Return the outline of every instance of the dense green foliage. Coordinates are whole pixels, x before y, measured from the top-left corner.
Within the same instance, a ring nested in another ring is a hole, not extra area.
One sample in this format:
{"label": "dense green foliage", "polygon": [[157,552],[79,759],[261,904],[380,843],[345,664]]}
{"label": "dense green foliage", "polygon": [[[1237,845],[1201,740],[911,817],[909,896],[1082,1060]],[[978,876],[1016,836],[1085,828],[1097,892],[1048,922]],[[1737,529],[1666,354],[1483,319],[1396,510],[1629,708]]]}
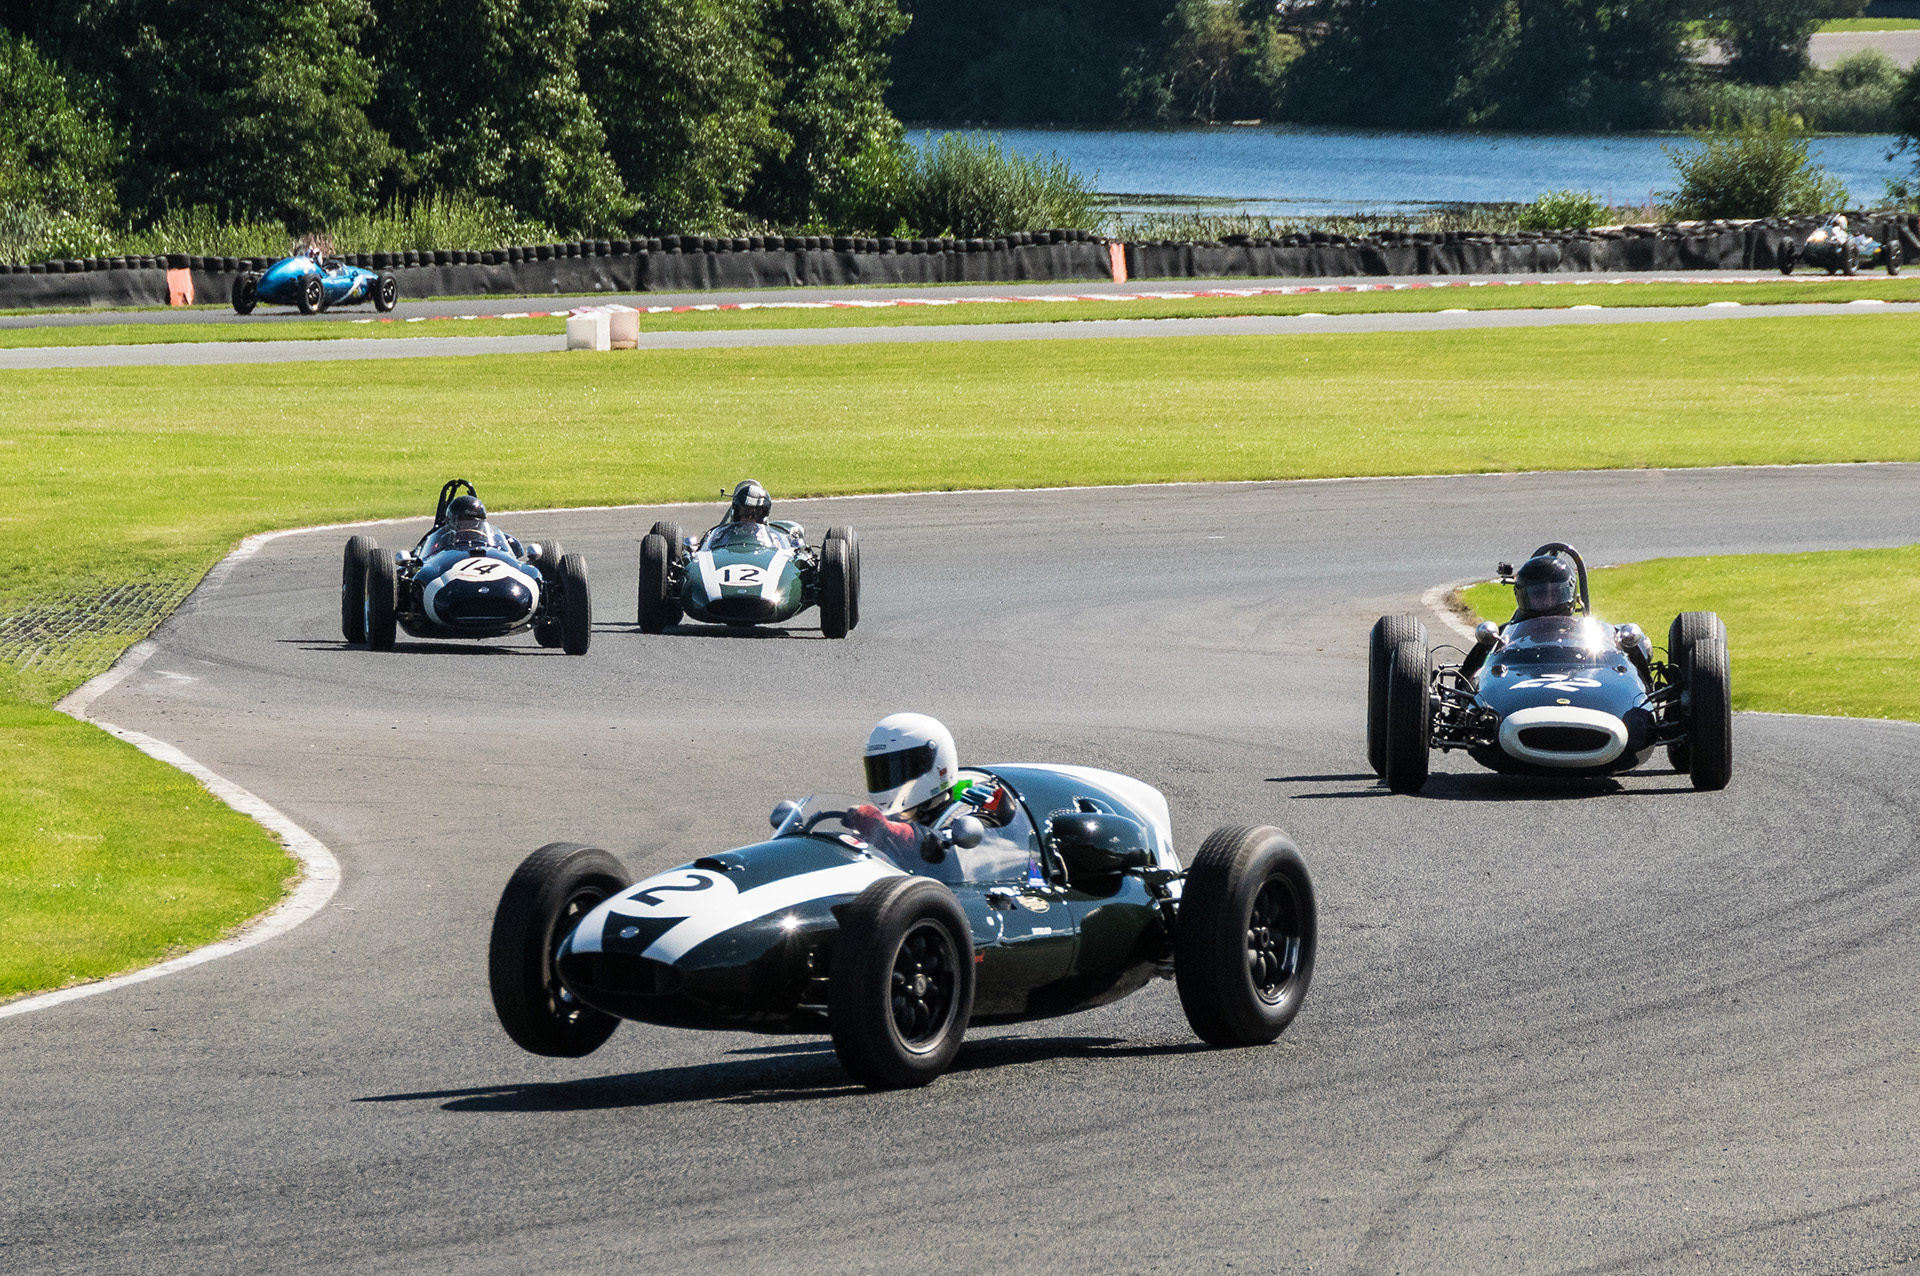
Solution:
{"label": "dense green foliage", "polygon": [[1093,224],[1098,219],[1097,197],[1089,182],[1056,156],[1044,159],[1008,151],[995,138],[953,133],[927,138],[919,148],[900,142],[868,150],[853,171],[846,193],[835,205],[833,223],[869,233],[916,237],[979,237],[1018,231]]}
{"label": "dense green foliage", "polygon": [[1714,0],[1706,30],[1719,41],[1726,55],[1728,69],[1736,80],[1752,84],[1779,85],[1793,80],[1809,71],[1808,39],[1826,20],[1857,17],[1865,9],[1865,0]]}
{"label": "dense green foliage", "polygon": [[232,228],[278,223],[292,232],[335,231],[397,200],[499,208],[562,232],[703,230],[763,221],[791,228],[821,225],[855,199],[865,157],[897,147],[902,129],[883,103],[891,44],[907,24],[895,0],[45,0],[0,0],[0,239],[92,256],[113,232],[150,224],[175,209],[211,208]]}
{"label": "dense green foliage", "polygon": [[1587,229],[1605,222],[1610,211],[1603,202],[1589,192],[1569,190],[1544,192],[1531,204],[1521,209],[1517,218],[1517,229],[1535,231],[1574,229]]}
{"label": "dense green foliage", "polygon": [[1669,92],[1661,115],[1664,123],[1674,127],[1692,128],[1710,125],[1715,118],[1766,117],[1777,112],[1799,117],[1809,129],[1820,132],[1884,133],[1897,131],[1896,98],[1904,77],[1898,66],[1881,51],[1866,48],[1825,71],[1811,70],[1783,85],[1769,86],[1742,83],[1729,79],[1700,77]]}
{"label": "dense green foliage", "polygon": [[1664,194],[1672,216],[1678,219],[1758,218],[1823,212],[1847,204],[1850,192],[1809,157],[1809,134],[1802,122],[1778,112],[1762,120],[1749,117],[1737,125],[1722,124],[1693,133],[1694,148],[1665,148],[1680,182],[1678,189]]}

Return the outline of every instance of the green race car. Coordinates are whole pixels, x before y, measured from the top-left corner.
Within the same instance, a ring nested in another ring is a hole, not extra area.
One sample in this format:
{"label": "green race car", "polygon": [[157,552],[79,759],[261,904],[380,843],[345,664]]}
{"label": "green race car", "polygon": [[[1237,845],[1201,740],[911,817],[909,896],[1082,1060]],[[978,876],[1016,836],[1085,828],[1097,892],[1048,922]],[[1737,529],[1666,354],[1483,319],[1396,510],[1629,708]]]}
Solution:
{"label": "green race car", "polygon": [[683,537],[677,523],[657,522],[641,543],[638,591],[638,623],[643,633],[657,634],[685,620],[739,627],[777,624],[817,605],[824,637],[842,639],[859,623],[860,585],[860,547],[852,527],[832,526],[820,546],[809,545],[799,523],[766,518],[771,504],[760,484],[748,482],[736,487],[728,518],[699,537]]}

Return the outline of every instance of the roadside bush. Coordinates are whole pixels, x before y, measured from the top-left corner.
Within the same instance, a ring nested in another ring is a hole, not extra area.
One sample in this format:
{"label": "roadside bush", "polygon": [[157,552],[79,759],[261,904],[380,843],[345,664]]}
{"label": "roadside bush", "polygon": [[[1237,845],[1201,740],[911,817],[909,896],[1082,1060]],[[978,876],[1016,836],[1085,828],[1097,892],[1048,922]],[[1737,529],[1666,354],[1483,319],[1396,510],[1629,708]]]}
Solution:
{"label": "roadside bush", "polygon": [[1845,205],[1851,199],[1846,187],[1809,159],[1809,131],[1801,120],[1776,111],[1763,120],[1749,116],[1734,126],[1721,119],[1712,128],[1692,131],[1697,149],[1664,148],[1679,180],[1678,189],[1663,193],[1672,216],[1679,220],[1758,218],[1811,213]]}
{"label": "roadside bush", "polygon": [[0,262],[21,263],[102,255],[108,251],[114,237],[110,229],[91,219],[60,211],[49,210],[37,204],[0,200]]}
{"label": "roadside bush", "polygon": [[[58,239],[76,232],[72,228],[103,225],[116,214],[112,169],[119,156],[119,139],[111,127],[73,102],[66,81],[28,39],[0,32],[0,205],[12,206],[8,233],[24,234],[34,208],[46,211],[33,233]],[[67,225],[67,231],[54,232],[54,225]]]}
{"label": "roadside bush", "polygon": [[1608,208],[1589,192],[1568,189],[1541,193],[1533,203],[1522,208],[1517,216],[1517,229],[1537,231],[1572,229],[1585,230],[1608,220]]}
{"label": "roadside bush", "polygon": [[866,150],[851,166],[850,197],[835,211],[834,228],[911,237],[987,237],[1028,230],[1094,226],[1098,220],[1098,200],[1091,183],[1056,155],[1045,158],[1023,155],[1004,149],[998,138],[956,133],[928,136],[919,148],[904,143]]}

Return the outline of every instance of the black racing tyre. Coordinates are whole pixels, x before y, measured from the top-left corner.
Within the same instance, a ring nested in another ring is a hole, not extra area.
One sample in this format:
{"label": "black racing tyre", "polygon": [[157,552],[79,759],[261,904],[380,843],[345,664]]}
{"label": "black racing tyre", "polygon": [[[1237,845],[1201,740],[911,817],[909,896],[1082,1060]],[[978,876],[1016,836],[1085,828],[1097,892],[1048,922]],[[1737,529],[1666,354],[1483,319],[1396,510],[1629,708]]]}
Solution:
{"label": "black racing tyre", "polygon": [[667,542],[669,561],[674,564],[683,564],[687,558],[683,531],[677,523],[662,520],[656,522],[652,527],[649,534],[661,536]]}
{"label": "black racing tyre", "polygon": [[341,595],[341,626],[344,640],[349,643],[366,642],[366,577],[369,558],[378,552],[377,543],[370,538],[357,535],[349,538],[344,550]]}
{"label": "black racing tyre", "polygon": [[1885,273],[1890,276],[1898,276],[1904,261],[1904,253],[1902,245],[1897,237],[1891,235],[1886,242],[1883,255]]}
{"label": "black racing tyre", "polygon": [[579,554],[566,554],[560,560],[559,569],[562,591],[562,613],[560,617],[561,646],[565,654],[573,656],[585,655],[589,649],[592,633],[592,608],[586,562]]}
{"label": "black racing tyre", "polygon": [[562,622],[552,619],[542,619],[536,621],[533,627],[533,634],[537,644],[545,648],[556,648],[561,646],[563,641]]}
{"label": "black racing tyre", "polygon": [[377,277],[372,290],[372,299],[376,311],[383,313],[392,311],[397,303],[398,293],[397,279],[391,274],[382,273]]}
{"label": "black racing tyre", "polygon": [[668,565],[670,552],[665,538],[655,533],[650,533],[641,541],[638,589],[638,624],[643,633],[656,634],[663,632],[667,624],[668,604],[667,600],[669,576]]}
{"label": "black racing tyre", "polygon": [[1396,643],[1390,650],[1387,678],[1385,743],[1382,776],[1392,793],[1414,793],[1424,786],[1429,774],[1431,712],[1430,707],[1430,651],[1423,625],[1418,633]]}
{"label": "black racing tyre", "polygon": [[1843,274],[1849,277],[1857,275],[1859,262],[1857,248],[1849,242],[1842,250],[1841,261],[1841,269]]}
{"label": "black racing tyre", "polygon": [[311,315],[325,309],[325,291],[323,283],[317,276],[307,276],[303,283],[297,303],[299,311],[305,315]]}
{"label": "black racing tyre", "polygon": [[961,1045],[971,1012],[974,988],[974,951],[967,917],[951,891],[939,882],[920,877],[888,877],[869,886],[842,911],[829,975],[828,1020],[835,1051],[847,1072],[862,1084],[881,1089],[923,1086],[947,1070]]}
{"label": "black racing tyre", "polygon": [[1689,728],[1691,740],[1690,775],[1696,790],[1715,791],[1725,788],[1731,779],[1732,762],[1730,665],[1725,634],[1717,634],[1695,642],[1689,651],[1688,668]]}
{"label": "black racing tyre", "polygon": [[633,882],[623,863],[604,850],[570,843],[553,843],[527,856],[511,876],[496,908],[489,944],[489,984],[496,1013],[511,1039],[531,1053],[556,1057],[579,1057],[591,1053],[609,1038],[620,1020],[574,1001],[557,976],[554,959],[557,948],[581,917]]}
{"label": "black racing tyre", "polygon": [[1789,275],[1793,272],[1797,257],[1797,245],[1791,239],[1782,241],[1779,251],[1779,270],[1784,275]]}
{"label": "black racing tyre", "polygon": [[1415,616],[1401,614],[1381,617],[1371,629],[1369,648],[1368,713],[1366,727],[1366,744],[1369,764],[1376,775],[1384,777],[1387,703],[1387,677],[1392,649],[1402,640],[1423,636],[1423,626]]}
{"label": "black racing tyre", "polygon": [[[1715,614],[1710,612],[1687,612],[1678,614],[1670,624],[1667,645],[1667,660],[1673,680],[1680,687],[1683,698],[1687,693],[1687,681],[1690,649],[1701,639],[1719,636],[1724,643],[1724,627]],[[1675,771],[1681,774],[1689,774],[1691,770],[1691,743],[1668,745],[1667,752],[1669,761]]]}
{"label": "black racing tyre", "polygon": [[1317,941],[1317,916],[1310,876],[1296,848],[1280,830],[1267,826],[1217,828],[1203,843],[1188,872],[1179,907],[1174,944],[1176,986],[1190,1026],[1200,1038],[1218,1047],[1263,1044],[1276,1039],[1297,1014],[1311,980]]}
{"label": "black racing tyre", "polygon": [[365,640],[370,649],[377,651],[392,651],[396,640],[398,591],[397,573],[393,556],[390,552],[375,551],[368,556],[365,590]]}
{"label": "black racing tyre", "polygon": [[236,276],[231,287],[231,304],[236,313],[243,315],[251,314],[258,304],[257,285],[257,278],[249,273],[242,273]]}
{"label": "black racing tyre", "polygon": [[542,576],[546,581],[557,582],[560,578],[560,564],[566,553],[561,543],[556,540],[551,542],[540,542],[541,552],[538,567]]}
{"label": "black racing tyre", "polygon": [[847,544],[841,541],[825,541],[820,547],[818,601],[822,634],[828,639],[844,639],[850,630],[850,597],[851,571]]}
{"label": "black racing tyre", "polygon": [[829,541],[837,540],[847,543],[849,563],[848,626],[849,631],[858,627],[860,616],[860,593],[861,587],[860,564],[860,542],[856,531],[848,526],[835,526],[828,529],[825,539]]}

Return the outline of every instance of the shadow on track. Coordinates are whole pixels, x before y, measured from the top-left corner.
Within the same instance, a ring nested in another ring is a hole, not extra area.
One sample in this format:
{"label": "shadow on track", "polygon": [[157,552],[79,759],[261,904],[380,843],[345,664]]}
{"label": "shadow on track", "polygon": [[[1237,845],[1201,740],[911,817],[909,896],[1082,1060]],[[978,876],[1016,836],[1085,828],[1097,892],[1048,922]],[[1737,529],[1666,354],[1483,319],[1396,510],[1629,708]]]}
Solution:
{"label": "shadow on track", "polygon": [[[1461,802],[1574,801],[1611,797],[1648,797],[1696,792],[1690,783],[1652,787],[1628,787],[1615,777],[1560,778],[1533,776],[1508,776],[1490,772],[1453,774],[1435,772],[1414,797],[1431,800]],[[1267,777],[1265,783],[1369,781],[1366,788],[1329,792],[1290,794],[1291,800],[1321,800],[1393,796],[1383,782],[1368,774]],[[1653,775],[1678,776],[1678,772],[1662,771]]]}
{"label": "shadow on track", "polygon": [[[737,1050],[729,1053],[754,1057],[561,1082],[515,1083],[459,1089],[362,1096],[354,1102],[383,1103],[441,1100],[443,1110],[454,1112],[507,1113],[607,1110],[692,1102],[756,1104],[817,1100],[866,1093],[866,1089],[849,1081],[826,1042],[810,1041]],[[950,1071],[956,1073],[1039,1062],[1144,1057],[1194,1053],[1212,1049],[1203,1043],[1135,1044],[1114,1038],[1077,1037],[1073,1038],[1005,1038],[966,1043]]]}
{"label": "shadow on track", "polygon": [[[824,635],[817,627],[778,628],[769,626],[682,625],[669,626],[658,636],[730,639],[737,640],[794,639],[825,640]],[[622,632],[639,633],[637,625],[623,626]]]}

